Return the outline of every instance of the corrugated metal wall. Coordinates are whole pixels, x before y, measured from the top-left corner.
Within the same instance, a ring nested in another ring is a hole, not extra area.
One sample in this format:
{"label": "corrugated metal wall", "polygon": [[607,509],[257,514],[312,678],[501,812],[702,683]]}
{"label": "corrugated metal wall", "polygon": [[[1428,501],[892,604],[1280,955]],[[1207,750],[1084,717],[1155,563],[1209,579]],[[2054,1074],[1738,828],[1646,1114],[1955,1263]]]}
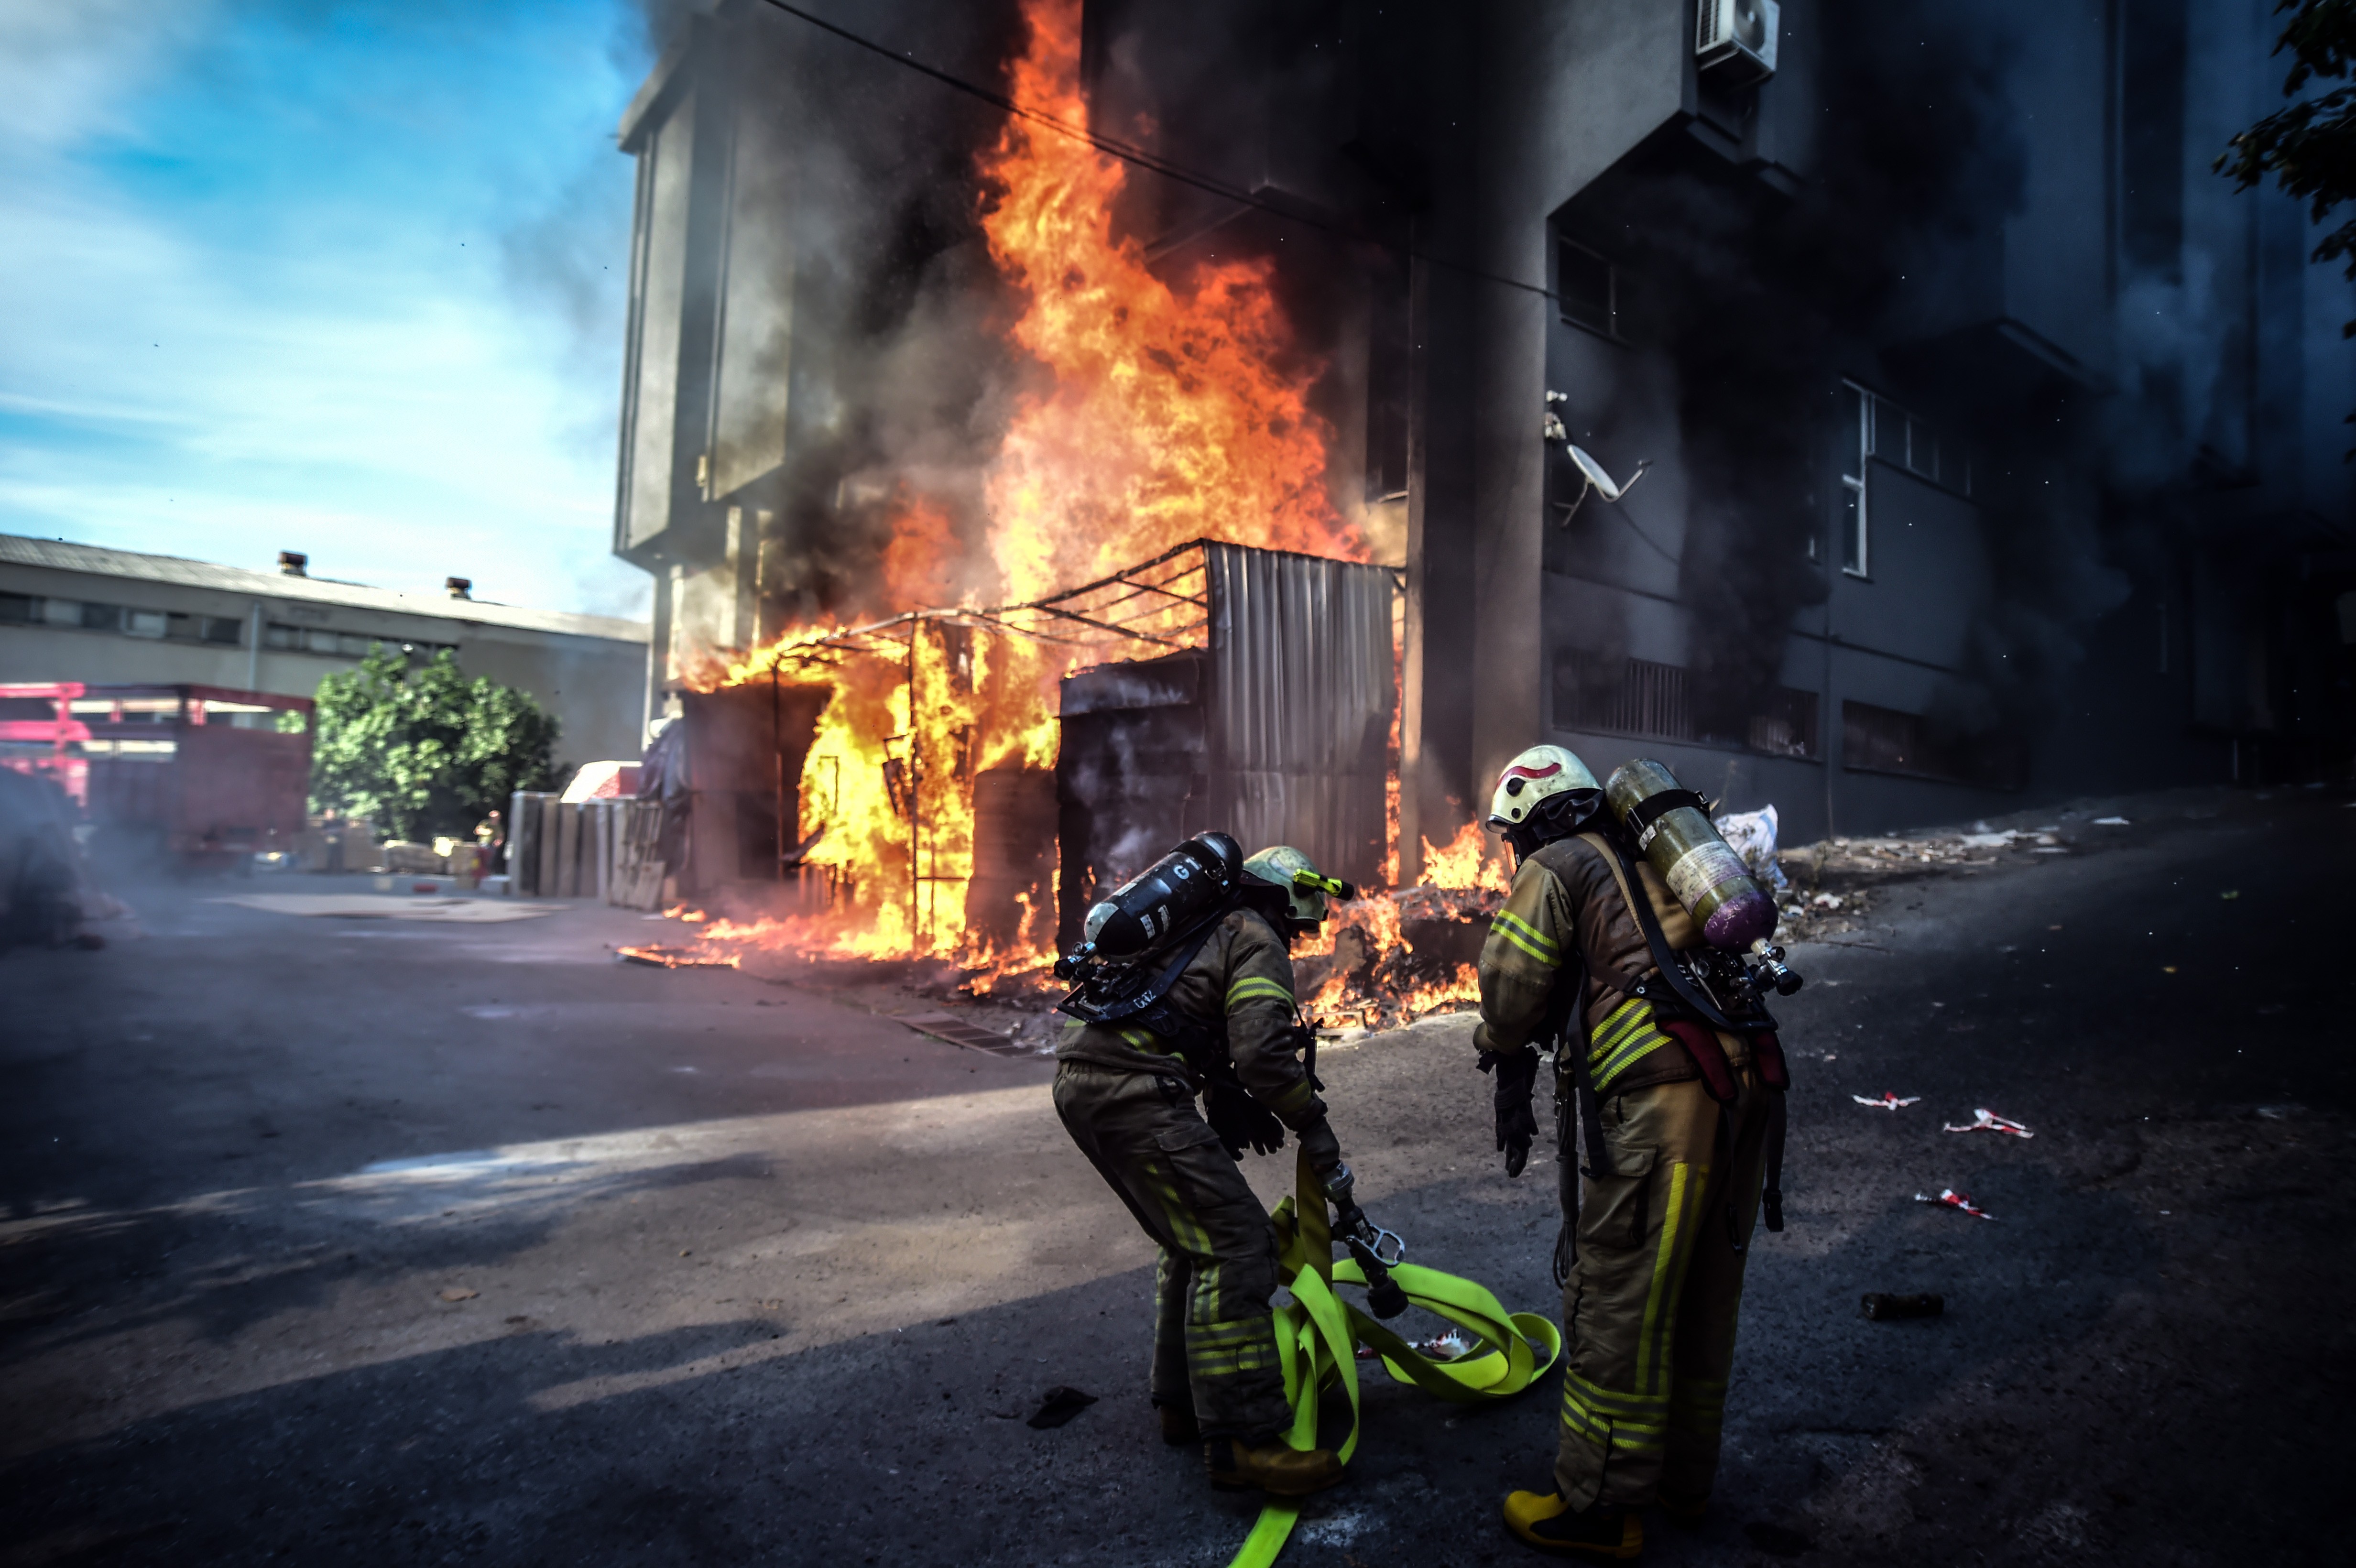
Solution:
{"label": "corrugated metal wall", "polygon": [[1213,823],[1232,832],[1248,849],[1285,842],[1301,849],[1327,873],[1362,881],[1378,880],[1384,854],[1388,731],[1396,697],[1391,634],[1392,577],[1384,568],[1215,543],[1205,547],[1211,604],[1210,771]]}

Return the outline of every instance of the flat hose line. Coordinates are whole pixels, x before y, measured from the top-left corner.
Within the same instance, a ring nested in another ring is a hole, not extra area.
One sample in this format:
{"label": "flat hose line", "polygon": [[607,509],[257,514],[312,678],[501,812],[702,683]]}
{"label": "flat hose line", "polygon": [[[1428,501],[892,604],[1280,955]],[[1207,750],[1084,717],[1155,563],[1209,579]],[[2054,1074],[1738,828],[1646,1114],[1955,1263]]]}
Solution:
{"label": "flat hose line", "polygon": [[[1297,1189],[1305,1204],[1288,1195],[1271,1213],[1278,1232],[1280,1274],[1291,1299],[1273,1311],[1285,1392],[1294,1418],[1283,1439],[1296,1452],[1316,1447],[1320,1397],[1336,1384],[1345,1391],[1351,1409],[1351,1430],[1334,1452],[1346,1466],[1361,1435],[1355,1347],[1362,1342],[1376,1352],[1390,1376],[1451,1403],[1472,1403],[1516,1395],[1550,1369],[1561,1351],[1560,1331],[1550,1318],[1532,1313],[1509,1314],[1485,1287],[1462,1277],[1402,1262],[1388,1271],[1412,1305],[1446,1318],[1475,1339],[1476,1350],[1446,1362],[1433,1360],[1333,1291],[1334,1284],[1365,1285],[1365,1275],[1354,1258],[1333,1259],[1325,1191],[1304,1155],[1297,1162]],[[1297,1500],[1269,1499],[1228,1568],[1269,1568],[1289,1538],[1301,1511]]]}

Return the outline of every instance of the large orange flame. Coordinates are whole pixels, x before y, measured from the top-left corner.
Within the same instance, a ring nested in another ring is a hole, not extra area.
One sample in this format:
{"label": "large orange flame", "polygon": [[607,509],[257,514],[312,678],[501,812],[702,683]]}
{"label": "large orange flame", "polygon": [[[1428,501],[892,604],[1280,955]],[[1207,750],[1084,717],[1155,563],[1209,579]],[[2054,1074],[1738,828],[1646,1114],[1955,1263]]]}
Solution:
{"label": "large orange flame", "polygon": [[[1149,270],[1139,240],[1113,233],[1113,216],[1128,176],[1123,165],[1075,137],[1013,118],[983,167],[1006,193],[983,223],[994,260],[1030,298],[1012,336],[1055,371],[1054,388],[1014,419],[990,485],[992,549],[1013,597],[1026,599],[1108,571],[1201,536],[1365,560],[1364,540],[1334,513],[1325,487],[1328,430],[1307,406],[1305,379],[1280,368],[1291,337],[1269,288],[1273,269],[1263,260],[1204,261],[1183,294]],[[1079,129],[1087,122],[1079,78],[1081,6],[1073,0],[1035,0],[1026,7],[1030,45],[1012,72],[1012,97],[1024,108]]]}
{"label": "large orange flame", "polygon": [[[981,219],[992,260],[1026,301],[1011,336],[1048,374],[1015,412],[985,485],[988,551],[1007,601],[1024,602],[1106,575],[1200,537],[1363,560],[1366,545],[1330,503],[1325,476],[1330,432],[1307,402],[1317,367],[1301,367],[1263,260],[1204,260],[1173,283],[1149,268],[1142,244],[1112,227],[1128,169],[1081,138],[1012,117],[980,165],[993,199]],[[994,951],[966,928],[965,887],[974,871],[973,778],[991,767],[1053,767],[1057,741],[1055,685],[1076,656],[1058,645],[927,623],[891,634],[905,639],[902,656],[844,657],[826,673],[833,688],[801,776],[802,837],[824,831],[808,862],[825,872],[827,908],[791,918],[711,923],[707,936],[841,956],[941,955],[1001,973],[1046,962],[1053,923],[1044,903],[1023,909],[1018,938]],[[1012,96],[1024,110],[1084,132],[1079,0],[1026,0],[1026,48],[1012,69]],[[906,490],[882,563],[886,613],[939,608],[978,573],[951,573],[958,546],[945,510]],[[723,684],[766,677],[780,654],[842,630],[805,625],[730,667]]]}

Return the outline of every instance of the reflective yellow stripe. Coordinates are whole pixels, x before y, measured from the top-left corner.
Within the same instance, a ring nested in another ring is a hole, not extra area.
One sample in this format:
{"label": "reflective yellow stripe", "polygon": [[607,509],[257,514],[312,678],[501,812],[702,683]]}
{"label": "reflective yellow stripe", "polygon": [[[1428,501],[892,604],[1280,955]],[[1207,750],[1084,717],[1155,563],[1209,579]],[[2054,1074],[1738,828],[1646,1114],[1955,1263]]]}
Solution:
{"label": "reflective yellow stripe", "polygon": [[[1195,1261],[1212,1258],[1212,1247],[1206,1232],[1193,1214],[1162,1166],[1149,1161],[1141,1167],[1141,1174],[1161,1202],[1177,1249]],[[1202,1275],[1198,1270],[1195,1290],[1198,1295],[1202,1287]],[[1210,1264],[1210,1272],[1215,1273],[1215,1264]]]}
{"label": "reflective yellow stripe", "polygon": [[1639,1340],[1636,1361],[1639,1390],[1663,1386],[1667,1379],[1670,1342],[1669,1327],[1675,1314],[1682,1285],[1676,1256],[1684,1227],[1686,1200],[1689,1187],[1698,1193],[1708,1168],[1678,1162],[1672,1165],[1669,1192]]}
{"label": "reflective yellow stripe", "polygon": [[1495,918],[1495,923],[1504,925],[1526,938],[1530,944],[1558,961],[1559,944],[1552,938],[1509,909],[1502,910]]}
{"label": "reflective yellow stripe", "polygon": [[1295,1001],[1292,993],[1274,980],[1261,976],[1248,976],[1232,983],[1226,995],[1226,1008],[1232,1013],[1240,1003],[1259,999],[1272,999],[1289,1007]]}
{"label": "reflective yellow stripe", "polygon": [[1671,1038],[1656,1026],[1649,1002],[1633,997],[1613,1009],[1597,1031],[1590,1051],[1590,1078],[1598,1093],[1607,1091],[1610,1083],[1651,1052],[1670,1042]]}
{"label": "reflective yellow stripe", "polygon": [[1545,966],[1558,967],[1561,961],[1558,945],[1542,933],[1510,912],[1501,910],[1493,922],[1492,933],[1504,936],[1508,942]]}
{"label": "reflective yellow stripe", "polygon": [[1644,1424],[1658,1424],[1665,1419],[1670,1400],[1665,1395],[1649,1395],[1606,1389],[1566,1368],[1565,1391],[1567,1399],[1575,1395],[1585,1407],[1617,1420],[1630,1420]]}
{"label": "reflective yellow stripe", "polygon": [[1597,1445],[1616,1453],[1652,1454],[1665,1449],[1667,1423],[1657,1400],[1609,1392],[1566,1372],[1561,1424]]}
{"label": "reflective yellow stripe", "polygon": [[1280,1114],[1296,1110],[1308,1102],[1312,1093],[1306,1078],[1267,1098],[1264,1102]]}
{"label": "reflective yellow stripe", "polygon": [[1590,1050],[1590,1060],[1596,1060],[1625,1040],[1650,1022],[1650,1007],[1644,999],[1632,997],[1625,1000],[1609,1013],[1596,1030]]}

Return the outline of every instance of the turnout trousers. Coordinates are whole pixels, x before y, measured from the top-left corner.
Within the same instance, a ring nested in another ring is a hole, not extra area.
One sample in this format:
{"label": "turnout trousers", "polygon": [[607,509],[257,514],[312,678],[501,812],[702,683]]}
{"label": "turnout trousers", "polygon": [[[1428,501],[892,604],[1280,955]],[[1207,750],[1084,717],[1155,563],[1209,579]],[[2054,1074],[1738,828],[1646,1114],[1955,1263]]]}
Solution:
{"label": "turnout trousers", "polygon": [[1698,1080],[1663,1083],[1606,1096],[1600,1112],[1612,1175],[1582,1174],[1576,1255],[1564,1296],[1565,1366],[1556,1486],[1572,1507],[1643,1508],[1663,1494],[1691,1503],[1708,1498],[1714,1481],[1745,1265],[1763,1177],[1768,1094],[1748,1062],[1733,1070],[1739,1095],[1724,1115]]}
{"label": "turnout trousers", "polygon": [[1278,1285],[1277,1242],[1272,1221],[1201,1115],[1184,1082],[1177,1077],[1122,1070],[1084,1061],[1065,1061],[1052,1091],[1056,1110],[1070,1136],[1161,1249],[1156,1280],[1154,1349],[1149,1392],[1154,1404],[1191,1407],[1205,1435],[1261,1440],[1290,1424],[1269,1301]]}

